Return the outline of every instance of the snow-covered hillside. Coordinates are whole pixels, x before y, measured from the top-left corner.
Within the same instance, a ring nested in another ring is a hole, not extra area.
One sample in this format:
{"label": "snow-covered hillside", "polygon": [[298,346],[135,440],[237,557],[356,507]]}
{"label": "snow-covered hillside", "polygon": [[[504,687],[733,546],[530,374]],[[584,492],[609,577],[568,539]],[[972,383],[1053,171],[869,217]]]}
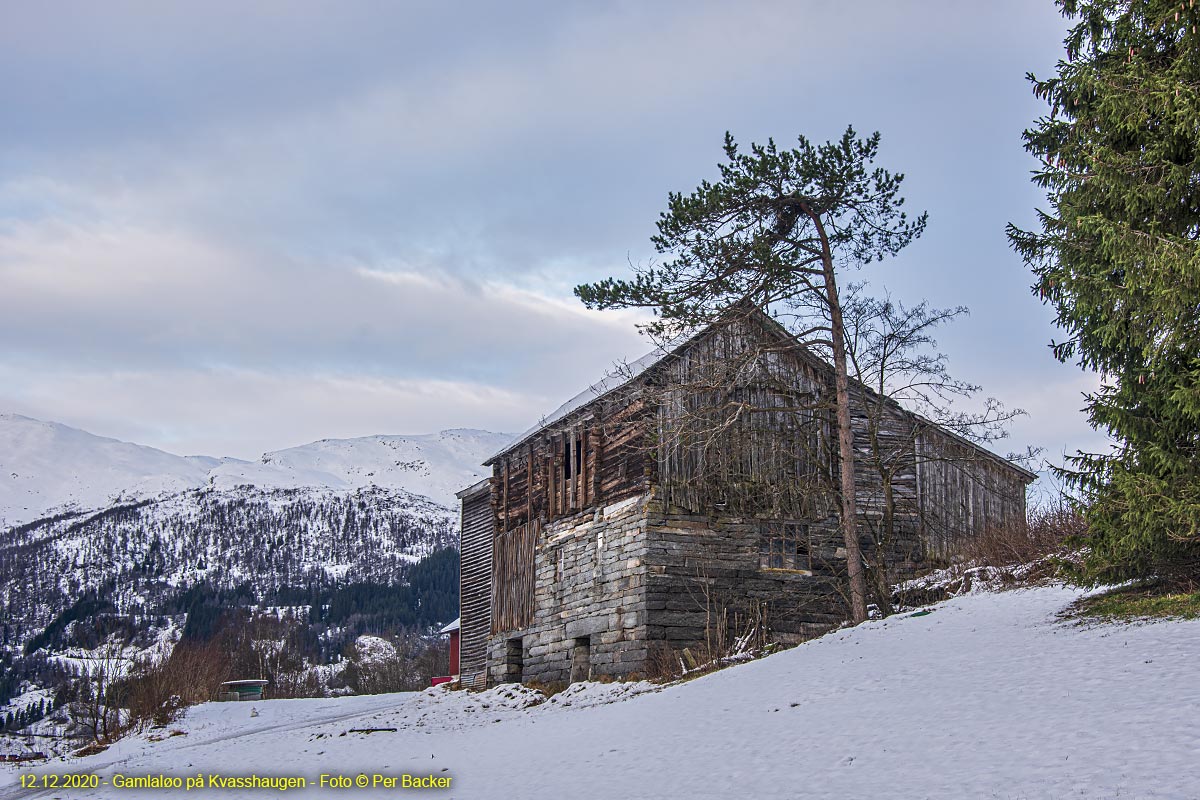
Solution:
{"label": "snow-covered hillside", "polygon": [[[1195,798],[1200,732],[1193,719],[1200,702],[1197,663],[1200,621],[1081,627],[1054,617],[1081,592],[1057,587],[956,597],[926,615],[894,617],[838,632],[769,658],[658,691],[622,699],[622,686],[591,686],[531,707],[530,692],[503,688],[478,695],[437,690],[416,694],[199,706],[172,727],[121,741],[101,755],[38,767],[32,773],[96,773],[105,782],[96,790],[71,790],[70,797],[117,798],[129,793],[112,785],[114,775],[299,776],[307,779],[309,796],[329,796],[320,775],[451,776],[449,796],[549,798],[970,798]],[[20,789],[16,770],[0,771],[0,798],[61,796]],[[188,796],[227,797],[227,790],[204,789]],[[368,798],[393,794],[378,788],[354,791]]]}
{"label": "snow-covered hillside", "polygon": [[248,483],[261,488],[287,488],[316,485],[342,489],[355,489],[371,486],[402,490],[427,497],[444,506],[456,508],[455,493],[480,479],[486,473],[479,463],[512,440],[512,435],[477,430],[455,429],[427,435],[396,436],[380,435],[343,440],[329,439],[266,454],[256,463],[230,461],[213,470],[211,476],[217,488]]}
{"label": "snow-covered hillside", "polygon": [[152,448],[98,436],[54,422],[46,422],[14,414],[0,413],[0,528],[25,522],[68,508],[93,509],[102,508],[124,499],[142,498],[199,487],[207,482],[209,472],[222,464],[220,459],[204,457],[182,457]]}
{"label": "snow-covered hillside", "polygon": [[[349,440],[326,440],[265,455],[259,462],[182,456],[97,436],[62,425],[9,414],[0,416],[0,608],[0,703],[32,690],[53,690],[70,678],[47,670],[44,660],[75,646],[92,646],[96,630],[108,634],[116,619],[139,642],[152,636],[155,622],[202,607],[196,618],[217,618],[221,609],[298,604],[297,616],[315,637],[331,625],[322,604],[341,596],[353,621],[308,648],[323,659],[332,658],[354,626],[381,625],[422,629],[447,623],[457,611],[457,561],[450,575],[436,554],[458,545],[458,521],[454,492],[478,480],[484,471],[479,463],[511,437],[469,429],[414,436],[375,436]],[[374,601],[353,590],[354,584],[371,584]],[[414,589],[412,575],[425,575]]]}
{"label": "snow-covered hillside", "polygon": [[219,489],[248,486],[266,489],[323,488],[346,491],[372,487],[400,490],[429,498],[443,506],[454,508],[454,493],[484,475],[480,462],[511,439],[511,435],[474,430],[450,430],[428,435],[400,436],[381,435],[345,440],[325,440],[264,455],[258,462],[200,456],[179,456],[156,449],[97,436],[75,428],[13,414],[0,414],[0,528],[21,524],[59,512],[100,510],[117,503],[158,497],[211,485]]}

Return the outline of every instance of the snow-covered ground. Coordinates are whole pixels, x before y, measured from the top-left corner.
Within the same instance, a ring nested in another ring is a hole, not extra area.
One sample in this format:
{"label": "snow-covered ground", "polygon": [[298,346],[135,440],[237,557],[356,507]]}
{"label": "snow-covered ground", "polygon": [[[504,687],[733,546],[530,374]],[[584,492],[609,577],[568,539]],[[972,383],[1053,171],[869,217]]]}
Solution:
{"label": "snow-covered ground", "polygon": [[[542,704],[524,687],[502,687],[483,694],[444,691],[322,700],[272,701],[250,704],[210,704],[193,709],[174,728],[186,733],[156,741],[132,736],[96,757],[39,766],[35,773],[94,772],[110,782],[96,791],[21,791],[16,768],[0,769],[0,797],[126,797],[110,783],[114,775],[294,775],[309,779],[308,795],[331,796],[317,784],[321,775],[403,774],[453,777],[445,797],[578,798],[1005,798],[1197,798],[1200,793],[1200,621],[1081,626],[1054,617],[1081,592],[1061,587],[959,596],[920,616],[898,616],[838,632],[775,656],[657,691],[647,685],[579,686]],[[350,790],[348,796],[381,797],[394,793],[384,789]],[[188,796],[261,796],[213,789]]]}

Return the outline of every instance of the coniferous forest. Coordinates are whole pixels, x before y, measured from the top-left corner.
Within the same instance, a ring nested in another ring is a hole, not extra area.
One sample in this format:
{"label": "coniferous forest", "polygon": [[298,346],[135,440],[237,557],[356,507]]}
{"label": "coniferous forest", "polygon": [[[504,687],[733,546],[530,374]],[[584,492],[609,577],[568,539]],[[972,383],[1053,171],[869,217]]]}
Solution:
{"label": "coniferous forest", "polygon": [[[324,489],[263,489],[246,486],[231,490],[201,489],[82,514],[61,514],[6,530],[0,546],[0,728],[17,732],[55,714],[67,729],[80,723],[73,711],[97,692],[118,693],[114,681],[198,652],[218,668],[209,677],[263,677],[272,681],[277,697],[355,690],[341,676],[358,637],[371,636],[402,644],[414,658],[426,653],[427,671],[437,669],[438,628],[458,615],[457,523],[451,510],[403,490],[371,487],[349,492]],[[390,688],[413,688],[427,678],[411,673]]]}

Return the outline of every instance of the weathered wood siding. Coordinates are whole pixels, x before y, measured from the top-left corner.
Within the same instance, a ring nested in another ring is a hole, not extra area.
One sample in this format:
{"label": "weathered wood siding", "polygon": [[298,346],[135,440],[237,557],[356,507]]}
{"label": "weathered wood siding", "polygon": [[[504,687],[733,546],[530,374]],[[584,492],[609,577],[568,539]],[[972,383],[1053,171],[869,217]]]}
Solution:
{"label": "weathered wood siding", "polygon": [[857,386],[851,386],[851,406],[855,451],[856,498],[861,548],[868,563],[874,567],[886,565],[890,580],[911,576],[923,566],[927,553],[922,537],[918,481],[914,447],[921,425],[919,418]]}
{"label": "weathered wood siding", "polygon": [[982,451],[973,445],[930,425],[921,431],[916,444],[917,473],[921,488],[920,511],[923,538],[930,556],[942,558],[952,555],[956,545],[964,536],[976,535],[990,529],[1026,523],[1026,488],[1030,478],[998,458]]}
{"label": "weathered wood siding", "polygon": [[[705,332],[664,362],[653,379],[658,386],[656,470],[652,479],[668,509],[716,516],[733,514],[762,519],[803,520],[817,525],[837,513],[839,490],[833,399],[833,369],[794,342],[752,319]],[[851,408],[856,458],[855,468],[859,531],[864,554],[887,564],[896,577],[919,571],[928,557],[946,557],[961,540],[998,525],[1020,524],[1025,514],[1025,488],[1031,476],[1006,461],[851,381]]]}
{"label": "weathered wood siding", "polygon": [[654,479],[666,504],[695,512],[723,511],[772,518],[808,519],[825,516],[830,508],[831,472],[830,410],[825,382],[795,343],[765,336],[760,326],[746,322],[713,329],[689,344],[662,365],[656,378],[661,385],[657,432],[657,473]]}
{"label": "weathered wood siding", "polygon": [[541,532],[541,524],[535,520],[508,531],[496,531],[493,541],[493,556],[491,606],[492,633],[515,630],[528,626],[532,620],[534,608],[535,551]]}
{"label": "weathered wood siding", "polygon": [[487,656],[487,641],[491,631],[491,605],[493,516],[488,482],[484,482],[462,493],[460,590],[460,672],[462,684],[474,688],[483,688],[486,682]]}
{"label": "weathered wood siding", "polygon": [[546,522],[566,517],[644,492],[649,478],[649,453],[647,445],[647,420],[652,416],[642,399],[622,392],[619,397],[602,400],[559,422],[493,461],[493,498],[496,531],[509,531],[522,527],[532,520]]}

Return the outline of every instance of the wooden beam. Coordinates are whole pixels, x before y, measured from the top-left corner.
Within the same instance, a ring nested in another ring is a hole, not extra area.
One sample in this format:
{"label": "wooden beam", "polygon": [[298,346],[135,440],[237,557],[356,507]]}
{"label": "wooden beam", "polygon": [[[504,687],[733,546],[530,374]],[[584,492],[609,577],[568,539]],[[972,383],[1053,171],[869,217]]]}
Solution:
{"label": "wooden beam", "polygon": [[553,442],[552,437],[548,442],[547,446],[548,454],[544,460],[547,473],[547,490],[546,494],[547,502],[547,519],[552,520],[556,518],[556,484],[554,463]]}
{"label": "wooden beam", "polygon": [[568,510],[567,496],[568,482],[565,475],[566,471],[565,462],[562,462],[565,436],[560,435],[555,438],[556,444],[555,449],[557,458],[561,465],[558,470],[560,487],[559,508],[560,515],[565,515]]}
{"label": "wooden beam", "polygon": [[577,510],[585,507],[583,474],[585,470],[584,461],[583,437],[581,427],[577,425],[573,433],[573,446],[572,453],[575,460],[575,470],[573,477],[576,488],[575,494]]}
{"label": "wooden beam", "polygon": [[602,462],[604,443],[604,439],[602,429],[597,425],[593,433],[594,468],[592,477],[593,481],[592,494],[593,503],[599,504],[602,500]]}
{"label": "wooden beam", "polygon": [[493,530],[497,531],[501,530],[499,521],[501,512],[500,503],[499,489],[501,482],[500,464],[498,462],[493,464],[493,473],[489,487],[489,504],[491,508],[493,520]]}
{"label": "wooden beam", "polygon": [[509,484],[510,462],[509,457],[506,456],[504,460],[503,477],[503,493],[502,497],[503,519],[502,530],[508,530],[509,512]]}
{"label": "wooden beam", "polygon": [[568,463],[568,470],[570,474],[568,489],[568,508],[573,512],[576,508],[576,494],[577,472],[575,462],[575,429],[571,428],[565,438],[566,444],[566,449],[565,453]]}
{"label": "wooden beam", "polygon": [[588,464],[591,437],[591,432],[589,428],[585,427],[582,435],[583,439],[581,463],[581,487],[582,505],[585,509],[589,504],[589,499],[590,489],[588,477],[589,473]]}

